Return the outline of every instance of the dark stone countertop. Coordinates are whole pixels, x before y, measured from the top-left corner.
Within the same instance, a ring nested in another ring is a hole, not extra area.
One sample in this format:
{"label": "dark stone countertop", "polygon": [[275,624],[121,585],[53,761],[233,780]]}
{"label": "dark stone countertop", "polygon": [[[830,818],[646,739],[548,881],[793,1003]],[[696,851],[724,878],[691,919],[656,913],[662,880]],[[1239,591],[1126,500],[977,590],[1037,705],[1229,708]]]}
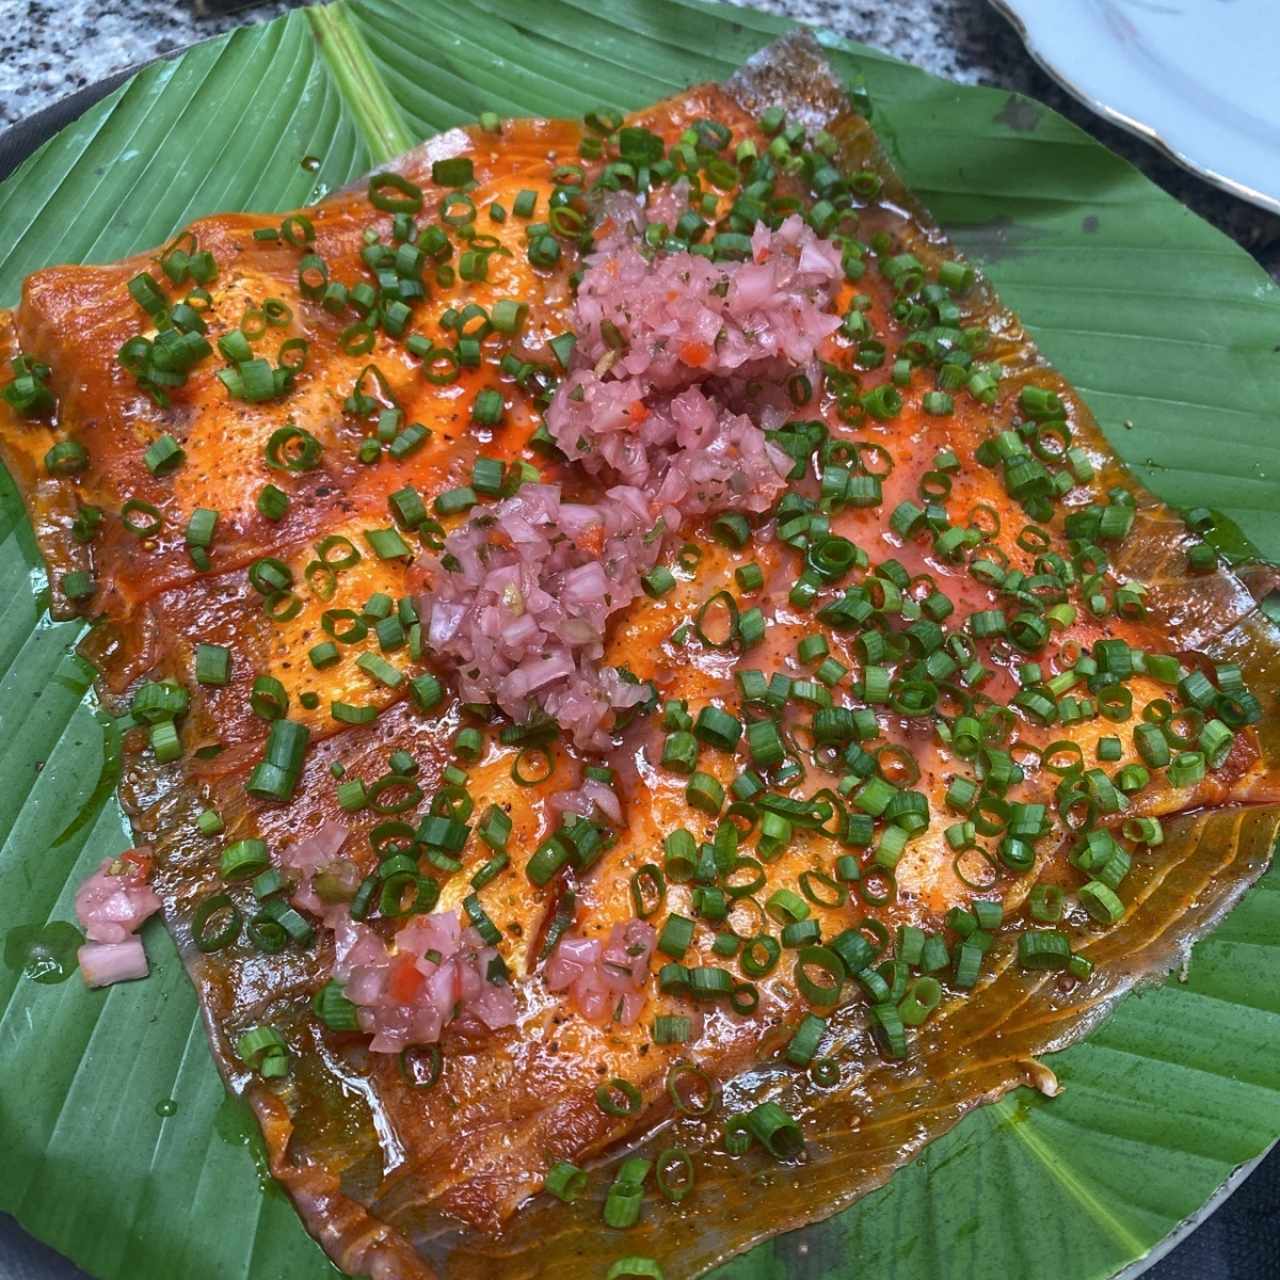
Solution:
{"label": "dark stone countertop", "polygon": [[[1012,26],[984,0],[743,0],[751,6],[830,28],[950,79],[1020,91],[1047,103],[1129,160],[1165,190],[1233,238],[1280,280],[1280,217],[1243,202],[1190,173],[1141,140],[1100,119],[1064,91],[1029,56]],[[302,0],[280,0],[240,7],[215,0],[204,0],[205,15],[175,0],[0,0],[7,21],[0,27],[0,129],[114,73],[241,24],[276,17]],[[1148,1280],[1264,1280],[1280,1273],[1280,1155],[1274,1154],[1201,1228],[1146,1273]],[[25,1235],[11,1220],[0,1214],[0,1275],[12,1280],[86,1280],[80,1271]]]}

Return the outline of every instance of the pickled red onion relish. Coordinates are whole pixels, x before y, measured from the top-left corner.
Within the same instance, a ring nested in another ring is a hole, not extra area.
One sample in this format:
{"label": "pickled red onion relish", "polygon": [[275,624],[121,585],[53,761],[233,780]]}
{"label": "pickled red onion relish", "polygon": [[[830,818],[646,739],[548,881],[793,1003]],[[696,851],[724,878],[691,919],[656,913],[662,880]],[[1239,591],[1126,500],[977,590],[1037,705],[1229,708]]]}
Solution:
{"label": "pickled red onion relish", "polygon": [[600,250],[588,256],[573,313],[576,342],[571,366],[547,410],[546,425],[562,452],[608,488],[598,506],[562,503],[557,487],[530,485],[449,536],[422,605],[431,645],[457,663],[464,700],[495,702],[516,720],[526,720],[535,709],[552,716],[582,749],[605,749],[616,712],[644,700],[646,694],[599,667],[607,621],[641,594],[641,578],[694,517],[729,511],[763,513],[782,492],[792,461],[763,434],[788,418],[787,384],[795,375],[817,378],[817,345],[841,325],[831,306],[841,271],[839,250],[792,215],[776,232],[756,227],[749,261],[717,263],[689,252],[644,255],[636,239],[637,202],[615,200]]}

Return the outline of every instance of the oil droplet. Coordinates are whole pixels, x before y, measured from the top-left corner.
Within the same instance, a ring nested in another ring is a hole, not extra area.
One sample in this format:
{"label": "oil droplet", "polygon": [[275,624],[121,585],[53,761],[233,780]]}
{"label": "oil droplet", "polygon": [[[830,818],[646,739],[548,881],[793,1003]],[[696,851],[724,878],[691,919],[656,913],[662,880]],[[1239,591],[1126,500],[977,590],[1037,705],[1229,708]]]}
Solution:
{"label": "oil droplet", "polygon": [[19,970],[32,981],[43,984],[55,984],[66,980],[77,968],[76,950],[85,942],[83,934],[70,923],[55,921],[43,926],[25,925],[15,927],[5,935],[4,962],[9,969]]}
{"label": "oil droplet", "polygon": [[174,1099],[162,1099],[155,1105],[155,1112],[158,1116],[165,1117],[169,1117],[175,1115],[178,1110],[178,1105]]}
{"label": "oil droplet", "polygon": [[301,162],[301,167],[308,172],[315,172],[319,170],[321,163],[320,157],[312,155],[305,155]]}

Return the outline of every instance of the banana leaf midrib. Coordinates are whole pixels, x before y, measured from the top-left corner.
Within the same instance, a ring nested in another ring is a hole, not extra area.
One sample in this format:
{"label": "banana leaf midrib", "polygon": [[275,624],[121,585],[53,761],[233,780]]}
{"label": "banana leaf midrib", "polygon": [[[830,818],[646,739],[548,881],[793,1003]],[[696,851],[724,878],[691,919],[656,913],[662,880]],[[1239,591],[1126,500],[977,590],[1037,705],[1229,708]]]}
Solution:
{"label": "banana leaf midrib", "polygon": [[366,43],[350,17],[346,6],[334,4],[308,6],[305,12],[336,85],[362,134],[372,162],[377,167],[408,150],[416,142],[391,95],[373,67]]}

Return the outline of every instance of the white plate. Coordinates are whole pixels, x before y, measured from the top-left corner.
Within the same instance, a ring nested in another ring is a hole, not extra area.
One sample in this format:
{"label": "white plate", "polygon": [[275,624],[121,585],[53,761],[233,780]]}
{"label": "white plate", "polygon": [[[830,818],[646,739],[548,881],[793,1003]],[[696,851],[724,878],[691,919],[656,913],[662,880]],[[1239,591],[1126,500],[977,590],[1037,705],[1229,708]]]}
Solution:
{"label": "white plate", "polygon": [[1107,118],[1158,145],[1174,159],[1230,192],[1280,214],[1280,0],[991,0],[1019,29],[1033,57],[1069,91]]}

